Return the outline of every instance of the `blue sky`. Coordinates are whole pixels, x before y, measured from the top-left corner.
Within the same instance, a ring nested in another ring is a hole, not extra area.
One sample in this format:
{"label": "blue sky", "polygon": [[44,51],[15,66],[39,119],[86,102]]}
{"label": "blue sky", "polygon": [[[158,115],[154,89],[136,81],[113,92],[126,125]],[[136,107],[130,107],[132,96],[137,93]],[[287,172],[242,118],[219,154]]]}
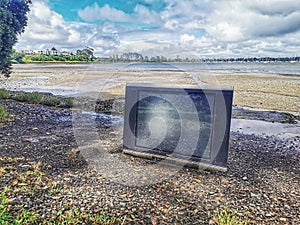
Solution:
{"label": "blue sky", "polygon": [[82,1],[74,4],[74,1],[70,0],[63,0],[65,1],[57,0],[49,1],[49,5],[51,9],[60,14],[68,21],[79,21],[84,22],[78,14],[78,10],[83,10],[87,7],[93,6],[97,4],[101,8],[107,5],[117,10],[120,10],[128,14],[133,14],[135,8],[137,4],[144,6],[148,9],[158,12],[164,11],[167,5],[164,1],[156,0],[152,1],[132,0],[131,1],[117,0],[112,1],[110,0],[103,0],[91,1],[93,0]]}
{"label": "blue sky", "polygon": [[169,57],[175,57],[179,54],[183,56],[196,58],[211,57],[291,56],[299,55],[300,37],[300,4],[293,0],[254,0],[250,1],[236,0],[132,0],[128,1],[120,0],[88,0],[84,1],[58,0],[33,0],[27,28],[24,34],[19,37],[19,43],[14,47],[19,50],[24,49],[33,50],[50,48],[54,46],[58,49],[72,51],[89,46],[94,48],[97,56],[106,56],[131,51],[150,56],[163,55]]}

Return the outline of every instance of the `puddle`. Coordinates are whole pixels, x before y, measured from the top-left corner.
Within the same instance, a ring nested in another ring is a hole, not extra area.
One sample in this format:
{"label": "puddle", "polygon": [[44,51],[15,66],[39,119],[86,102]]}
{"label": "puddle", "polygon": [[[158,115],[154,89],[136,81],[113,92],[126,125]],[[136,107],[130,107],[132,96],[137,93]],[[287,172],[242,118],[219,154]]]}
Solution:
{"label": "puddle", "polygon": [[124,122],[124,120],[123,116],[105,114],[103,113],[99,113],[87,111],[82,111],[80,112],[73,112],[73,116],[69,115],[65,116],[61,116],[56,119],[57,122],[61,122],[63,123],[70,122],[74,122],[73,119],[79,120],[81,124],[96,124],[96,126],[101,127],[111,127],[122,126]]}
{"label": "puddle", "polygon": [[113,115],[106,114],[102,113],[99,113],[87,111],[82,111],[81,114],[84,115],[90,116],[95,119],[97,125],[108,127],[114,126],[118,126],[123,125],[124,121],[124,120],[123,116]]}
{"label": "puddle", "polygon": [[258,120],[236,119],[232,119],[231,122],[231,131],[238,132],[246,134],[262,135],[269,136],[275,136],[280,138],[285,139],[300,137],[300,123],[294,124],[270,122],[262,121]]}
{"label": "puddle", "polygon": [[60,116],[55,120],[58,122],[66,123],[67,122],[72,122],[72,116],[70,115],[66,116]]}
{"label": "puddle", "polygon": [[[286,139],[295,138],[300,137],[300,123],[294,124],[270,122],[257,120],[239,119],[231,119],[231,131],[246,134],[250,134],[268,136],[275,136],[279,138]],[[117,115],[111,115],[102,113],[98,113],[89,111],[83,111],[79,112],[73,112],[73,117],[70,115],[57,117],[57,122],[72,122],[73,118],[80,121],[83,124],[94,124],[99,127],[112,127],[123,126],[124,122],[123,116]]]}
{"label": "puddle", "polygon": [[81,92],[77,90],[59,89],[54,89],[36,88],[9,88],[6,90],[15,91],[33,92],[48,93],[50,93],[54,95],[71,96],[75,95]]}
{"label": "puddle", "polygon": [[31,77],[25,77],[28,79],[41,80],[46,80],[50,78],[47,76],[33,76]]}

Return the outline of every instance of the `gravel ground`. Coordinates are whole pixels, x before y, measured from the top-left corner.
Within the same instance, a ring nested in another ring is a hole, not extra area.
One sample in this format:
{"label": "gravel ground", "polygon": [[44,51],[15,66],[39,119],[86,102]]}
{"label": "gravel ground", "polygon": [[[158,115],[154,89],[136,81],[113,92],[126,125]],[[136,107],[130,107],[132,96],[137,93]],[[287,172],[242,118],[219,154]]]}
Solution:
{"label": "gravel ground", "polygon": [[[130,167],[134,168],[138,165],[149,166],[160,170],[163,177],[157,182],[148,183],[146,178],[143,185],[126,185],[116,181],[113,177],[123,173],[117,170],[110,173],[100,172],[83,158],[74,135],[71,110],[17,102],[12,100],[0,100],[1,104],[6,106],[12,117],[10,122],[0,125],[0,167],[11,167],[19,173],[31,165],[40,164],[41,169],[44,174],[38,186],[33,186],[37,189],[30,193],[22,191],[21,187],[14,183],[15,178],[7,176],[0,176],[0,191],[4,190],[4,186],[11,186],[15,191],[9,192],[10,206],[16,212],[22,209],[27,209],[38,214],[38,223],[48,220],[59,211],[76,208],[91,214],[95,214],[102,211],[111,216],[122,217],[124,224],[209,224],[216,212],[224,208],[237,210],[239,216],[253,224],[300,224],[300,192],[299,188],[300,176],[300,138],[282,140],[276,137],[248,135],[231,132],[228,172],[224,173],[218,172],[200,171],[188,168],[183,168],[169,176],[168,175],[173,168],[161,165],[155,166],[156,162],[132,157],[121,153],[118,135],[111,135],[120,130],[110,128],[102,121],[96,123],[103,142],[117,150],[108,152],[112,157],[125,164],[119,168]],[[27,182],[36,182],[35,179]]]}

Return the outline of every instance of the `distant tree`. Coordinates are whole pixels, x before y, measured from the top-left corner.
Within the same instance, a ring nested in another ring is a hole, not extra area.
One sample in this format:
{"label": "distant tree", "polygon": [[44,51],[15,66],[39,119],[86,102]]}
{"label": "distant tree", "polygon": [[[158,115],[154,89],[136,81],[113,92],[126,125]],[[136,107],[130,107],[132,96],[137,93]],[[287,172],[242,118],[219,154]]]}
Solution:
{"label": "distant tree", "polygon": [[7,77],[11,74],[11,59],[12,49],[13,45],[17,42],[17,35],[20,35],[24,30],[27,24],[27,12],[29,12],[29,5],[31,4],[31,0],[0,0],[0,73]]}
{"label": "distant tree", "polygon": [[90,47],[87,47],[85,48],[80,52],[86,56],[87,60],[93,60],[94,57],[93,52],[94,54],[94,49]]}
{"label": "distant tree", "polygon": [[91,61],[95,59],[94,54],[93,56],[94,50],[94,49],[90,47],[87,47],[81,50],[79,48],[76,52],[76,56],[77,60],[82,61]]}
{"label": "distant tree", "polygon": [[15,52],[17,51],[13,49],[11,55],[11,60],[12,60],[16,62],[21,63],[24,56],[25,55],[19,52]]}

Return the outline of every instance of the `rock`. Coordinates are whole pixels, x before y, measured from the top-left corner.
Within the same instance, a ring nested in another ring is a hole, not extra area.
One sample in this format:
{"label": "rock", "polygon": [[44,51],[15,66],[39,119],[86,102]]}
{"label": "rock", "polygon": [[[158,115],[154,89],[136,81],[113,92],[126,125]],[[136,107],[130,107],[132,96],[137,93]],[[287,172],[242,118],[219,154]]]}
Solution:
{"label": "rock", "polygon": [[39,140],[36,138],[24,138],[23,141],[26,142],[35,143],[39,143]]}
{"label": "rock", "polygon": [[287,218],[282,217],[278,219],[281,221],[282,222],[287,222]]}
{"label": "rock", "polygon": [[251,192],[250,195],[250,197],[257,197],[258,195]]}

